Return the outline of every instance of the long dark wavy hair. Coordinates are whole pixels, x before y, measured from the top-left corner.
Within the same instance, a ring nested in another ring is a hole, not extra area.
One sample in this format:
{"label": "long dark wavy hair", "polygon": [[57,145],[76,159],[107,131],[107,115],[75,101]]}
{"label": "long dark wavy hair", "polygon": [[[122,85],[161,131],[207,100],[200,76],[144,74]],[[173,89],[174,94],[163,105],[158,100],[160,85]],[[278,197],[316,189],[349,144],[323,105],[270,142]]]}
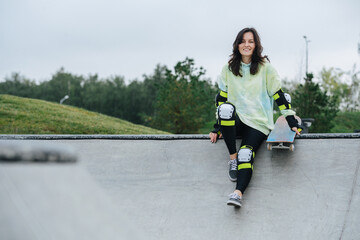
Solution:
{"label": "long dark wavy hair", "polygon": [[250,71],[251,74],[254,75],[258,72],[259,66],[259,64],[261,64],[265,63],[265,59],[269,60],[267,56],[262,56],[263,47],[262,47],[261,43],[260,38],[257,32],[254,28],[243,28],[238,34],[233,44],[233,48],[232,53],[230,56],[231,58],[228,62],[230,71],[236,76],[238,76],[242,77],[241,68],[241,63],[242,57],[239,50],[239,45],[242,42],[244,34],[248,32],[252,32],[254,37],[255,47],[252,57]]}

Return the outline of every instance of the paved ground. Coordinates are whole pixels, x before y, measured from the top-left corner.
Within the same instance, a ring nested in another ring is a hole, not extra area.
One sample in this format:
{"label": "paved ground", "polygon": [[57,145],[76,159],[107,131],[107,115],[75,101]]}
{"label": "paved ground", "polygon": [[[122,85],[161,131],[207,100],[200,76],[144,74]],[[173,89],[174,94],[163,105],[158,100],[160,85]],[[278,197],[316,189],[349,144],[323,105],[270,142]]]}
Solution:
{"label": "paved ground", "polygon": [[[360,179],[359,175],[360,155],[360,138],[351,139],[297,139],[295,152],[277,150],[267,151],[265,143],[256,155],[253,178],[244,196],[243,208],[237,209],[226,205],[227,195],[234,190],[235,184],[227,179],[227,153],[223,140],[213,145],[207,140],[67,140],[39,141],[47,145],[58,145],[71,146],[78,156],[78,162],[64,164],[0,163],[0,239],[38,239],[221,239],[360,239]],[[34,142],[30,140],[10,140],[26,144]],[[4,143],[8,140],[0,140],[0,145]]]}

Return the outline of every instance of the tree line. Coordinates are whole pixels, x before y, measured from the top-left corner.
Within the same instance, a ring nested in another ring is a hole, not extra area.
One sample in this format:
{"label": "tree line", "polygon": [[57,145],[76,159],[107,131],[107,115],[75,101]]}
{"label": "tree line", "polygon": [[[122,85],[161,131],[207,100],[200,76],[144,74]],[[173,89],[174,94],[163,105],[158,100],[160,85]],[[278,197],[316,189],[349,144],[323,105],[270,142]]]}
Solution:
{"label": "tree line", "polygon": [[8,94],[23,97],[40,99],[54,102],[58,102],[66,95],[70,96],[63,104],[71,105],[111,116],[174,133],[198,133],[199,129],[205,124],[213,119],[215,110],[213,100],[217,90],[210,80],[204,77],[205,71],[202,67],[197,68],[193,59],[187,58],[176,64],[173,70],[161,65],[156,66],[153,73],[149,75],[143,75],[143,81],[134,80],[127,85],[123,76],[114,76],[104,79],[100,79],[97,74],[86,77],[69,73],[62,68],[55,73],[50,80],[37,83],[17,73],[13,73],[10,78],[5,78],[5,82],[0,82],[0,94]]}
{"label": "tree line", "polygon": [[307,74],[306,73],[305,82],[300,84],[293,84],[289,87],[289,91],[293,97],[293,105],[297,114],[303,118],[313,118],[315,120],[309,132],[321,132],[319,133],[329,132],[334,126],[334,120],[339,111],[346,112],[356,112],[360,111],[360,71],[356,71],[356,64],[353,68],[351,71],[346,72],[339,69],[331,68],[328,69],[324,68],[320,71],[319,75],[316,80],[311,72]]}
{"label": "tree line", "polygon": [[[184,60],[179,62],[171,69],[164,65],[157,65],[151,75],[143,75],[143,81],[134,80],[127,85],[123,76],[114,76],[104,79],[100,79],[97,74],[87,76],[75,75],[67,72],[62,68],[53,75],[50,80],[38,83],[23,76],[18,73],[14,73],[4,81],[0,83],[0,94],[9,94],[24,97],[41,99],[58,103],[66,94],[70,97],[63,103],[101,113],[173,133],[198,133],[200,128],[215,120],[215,111],[214,98],[218,90],[216,84],[212,83],[210,79],[205,78],[205,69],[201,67],[196,67],[194,60],[188,57]],[[315,122],[309,131],[314,132],[328,132],[332,126],[332,122],[338,111],[360,111],[360,72],[354,67],[352,71],[346,72],[333,68],[323,69],[315,80],[312,73],[307,74],[305,82],[299,83],[284,81],[284,88],[292,95],[293,105],[298,115],[304,118],[314,118]]]}

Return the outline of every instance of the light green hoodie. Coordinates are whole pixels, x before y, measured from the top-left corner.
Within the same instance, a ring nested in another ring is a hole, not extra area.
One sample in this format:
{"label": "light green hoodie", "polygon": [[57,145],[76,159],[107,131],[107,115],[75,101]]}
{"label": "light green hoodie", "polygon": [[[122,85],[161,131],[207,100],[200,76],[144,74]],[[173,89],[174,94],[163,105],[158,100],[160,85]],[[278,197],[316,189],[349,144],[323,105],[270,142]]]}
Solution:
{"label": "light green hoodie", "polygon": [[[218,83],[220,90],[228,93],[228,102],[232,103],[236,108],[236,111],[241,121],[245,124],[264,133],[266,136],[274,128],[273,111],[273,102],[274,104],[273,96],[281,87],[280,77],[274,67],[268,62],[263,63],[265,64],[260,64],[258,72],[254,75],[250,74],[250,64],[241,63],[242,77],[234,75],[229,69],[229,65],[227,63],[223,68],[220,76],[218,79]],[[294,110],[282,110],[281,112],[283,116],[295,115]]]}

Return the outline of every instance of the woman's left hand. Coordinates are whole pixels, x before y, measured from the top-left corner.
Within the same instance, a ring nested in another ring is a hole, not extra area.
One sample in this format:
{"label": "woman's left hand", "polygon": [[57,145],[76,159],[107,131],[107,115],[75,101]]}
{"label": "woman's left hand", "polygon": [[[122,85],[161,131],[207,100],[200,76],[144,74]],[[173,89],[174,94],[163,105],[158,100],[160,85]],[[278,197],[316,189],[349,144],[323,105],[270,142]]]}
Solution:
{"label": "woman's left hand", "polygon": [[297,135],[300,135],[300,133],[297,128],[298,127],[294,127],[291,129],[295,132],[296,132]]}

